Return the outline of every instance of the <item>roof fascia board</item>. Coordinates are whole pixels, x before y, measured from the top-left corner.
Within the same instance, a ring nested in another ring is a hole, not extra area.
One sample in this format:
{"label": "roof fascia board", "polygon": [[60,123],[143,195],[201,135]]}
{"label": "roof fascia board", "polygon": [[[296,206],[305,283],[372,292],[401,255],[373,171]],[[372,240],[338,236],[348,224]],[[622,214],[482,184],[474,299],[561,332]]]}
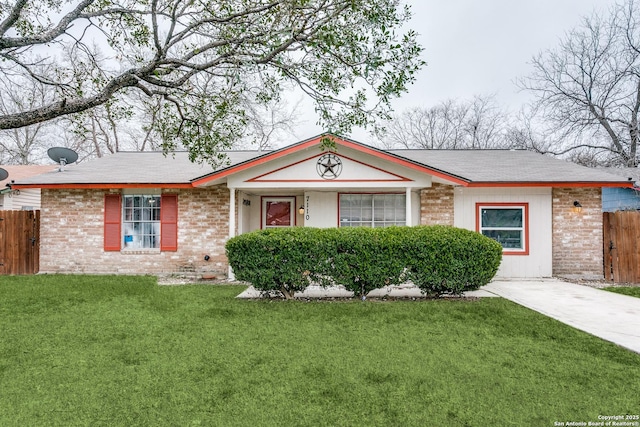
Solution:
{"label": "roof fascia board", "polygon": [[112,189],[135,188],[193,188],[192,184],[188,183],[175,183],[171,184],[163,183],[130,183],[126,184],[120,183],[102,183],[98,184],[92,183],[93,184],[83,183],[65,183],[61,184],[13,184],[12,188],[17,189],[39,188],[44,189]]}
{"label": "roof fascia board", "polygon": [[356,150],[411,169],[426,173],[448,181],[454,184],[466,186],[470,183],[468,180],[422,164],[413,161],[397,155],[344,138],[329,134],[324,134],[315,137],[266,154],[219,171],[210,174],[192,181],[193,187],[198,187],[210,182],[244,170],[276,159],[287,155],[297,151],[312,147],[320,142],[323,137],[333,137],[337,144]]}
{"label": "roof fascia board", "polygon": [[625,182],[470,182],[467,186],[471,188],[490,187],[556,187],[565,188],[569,187],[578,188],[588,188],[611,187],[632,187],[632,184]]}

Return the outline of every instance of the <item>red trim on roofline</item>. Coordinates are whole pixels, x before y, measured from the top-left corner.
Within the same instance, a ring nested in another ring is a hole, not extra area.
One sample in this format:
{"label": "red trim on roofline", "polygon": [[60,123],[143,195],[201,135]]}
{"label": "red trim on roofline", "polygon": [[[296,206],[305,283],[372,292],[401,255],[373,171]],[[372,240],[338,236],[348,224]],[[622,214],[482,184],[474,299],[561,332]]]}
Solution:
{"label": "red trim on roofline", "polygon": [[[325,137],[333,138],[341,145],[373,156],[447,181],[454,185],[459,185],[465,187],[589,187],[622,187],[633,188],[633,183],[629,182],[500,182],[473,182],[459,176],[442,171],[389,152],[362,144],[348,139],[325,133],[284,148],[270,152],[265,154],[193,180],[189,183],[105,183],[93,184],[81,183],[49,184],[14,184],[12,188],[19,189],[37,188],[52,189],[110,189],[133,188],[197,188],[207,183],[290,154],[294,152],[315,146]],[[327,182],[323,180],[319,181],[311,180],[281,180],[275,181],[264,180],[258,182]],[[364,181],[356,180],[336,181],[339,182],[378,182],[375,180]]]}
{"label": "red trim on roofline", "polygon": [[281,157],[296,151],[307,148],[314,145],[319,142],[322,137],[321,135],[310,140],[299,143],[264,155],[244,162],[234,166],[222,170],[218,172],[214,172],[204,177],[192,181],[193,187],[198,187],[211,181],[225,177],[229,175],[270,161]]}
{"label": "red trim on roofline", "polygon": [[141,183],[129,184],[115,183],[109,184],[105,183],[95,184],[75,184],[71,183],[67,184],[14,184],[12,188],[19,189],[35,188],[48,189],[110,189],[133,188],[193,188],[192,184],[188,183],[177,183],[169,184],[165,183],[163,184],[159,183],[155,184],[149,183]]}
{"label": "red trim on roofline", "polygon": [[466,187],[577,187],[585,187],[589,188],[600,187],[631,187],[631,185],[627,183],[603,182],[469,182]]}
{"label": "red trim on roofline", "polygon": [[321,179],[317,180],[306,180],[290,179],[285,180],[266,180],[252,181],[250,182],[269,183],[292,183],[296,182],[307,183],[318,183],[337,182],[341,183],[368,182],[383,182],[387,183],[406,182],[414,182],[411,180],[400,180],[370,179],[355,179],[343,180],[335,179],[325,180]]}
{"label": "red trim on roofline", "polygon": [[413,180],[375,166],[367,164],[340,153],[335,153],[338,156],[363,165],[372,169],[374,169],[398,178],[397,180],[385,179],[374,179],[370,180],[364,179],[342,180],[338,179],[327,180],[323,179],[319,180],[270,180],[260,179],[263,177],[288,168],[312,159],[321,157],[325,153],[320,153],[271,171],[265,173],[247,180],[246,182],[325,182],[329,181],[338,182],[392,182],[402,181],[409,182]]}
{"label": "red trim on roofline", "polygon": [[420,164],[382,150],[360,144],[353,141],[337,138],[342,142],[344,146],[387,160],[405,167],[427,173],[433,176],[441,178],[460,185],[467,186],[469,181],[451,174]]}
{"label": "red trim on roofline", "polygon": [[469,182],[461,178],[411,161],[396,155],[342,138],[328,134],[324,134],[291,146],[264,155],[218,172],[214,172],[205,177],[192,181],[194,187],[200,186],[212,181],[276,159],[297,151],[312,147],[319,143],[322,138],[328,136],[333,138],[341,145],[400,165],[444,179],[453,183],[466,186]]}
{"label": "red trim on roofline", "polygon": [[[153,184],[149,183],[129,184],[116,183],[108,184],[74,184],[70,183],[66,184],[13,184],[11,188],[18,189],[40,188],[43,189],[108,189],[131,188],[166,188],[185,189],[197,187],[198,186],[195,181],[193,184],[187,183],[175,183],[171,184],[163,183]],[[584,187],[590,188],[603,187],[631,188],[637,190],[631,183],[577,182],[524,182],[520,183],[516,182],[462,182],[461,186],[478,188],[489,187]],[[327,180],[261,180],[260,182],[327,182]],[[344,180],[342,181],[330,180],[336,182],[378,182],[378,180]],[[384,182],[390,182],[387,180],[381,180]]]}

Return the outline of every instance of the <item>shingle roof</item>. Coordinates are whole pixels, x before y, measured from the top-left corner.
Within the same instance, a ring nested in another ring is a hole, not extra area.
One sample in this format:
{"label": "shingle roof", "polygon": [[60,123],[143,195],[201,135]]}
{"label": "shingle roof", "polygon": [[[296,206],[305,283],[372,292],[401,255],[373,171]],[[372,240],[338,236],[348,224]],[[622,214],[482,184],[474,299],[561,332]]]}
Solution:
{"label": "shingle roof", "polygon": [[629,167],[609,167],[600,169],[604,171],[618,176],[623,177],[631,181],[640,181],[640,167],[631,168]]}
{"label": "shingle roof", "polygon": [[[20,180],[19,184],[166,184],[189,183],[194,179],[214,171],[210,165],[193,163],[189,160],[187,152],[180,152],[170,153],[165,156],[162,152],[119,152],[97,159],[91,160],[75,165],[66,165],[63,172],[59,172],[57,168],[52,172],[29,179]],[[262,154],[255,151],[235,151],[226,153],[231,166]]]}
{"label": "shingle roof", "polygon": [[474,183],[510,183],[597,182],[619,182],[624,181],[619,176],[595,169],[582,166],[569,162],[523,150],[389,150],[390,153],[410,159],[414,161],[446,172]]}
{"label": "shingle roof", "polygon": [[[544,184],[561,183],[582,183],[625,184],[627,179],[601,170],[586,167],[531,152],[519,150],[388,150],[387,153],[424,167],[442,172],[446,175],[471,184],[528,183]],[[160,152],[121,152],[75,165],[67,165],[63,172],[54,171],[30,178],[16,180],[18,184],[32,185],[85,184],[188,184],[197,179],[216,172],[207,164],[198,164],[190,162],[186,152],[177,152],[166,155]],[[229,161],[228,165],[218,168],[217,172],[250,162],[261,156],[269,156],[270,152],[246,151],[226,151]]]}

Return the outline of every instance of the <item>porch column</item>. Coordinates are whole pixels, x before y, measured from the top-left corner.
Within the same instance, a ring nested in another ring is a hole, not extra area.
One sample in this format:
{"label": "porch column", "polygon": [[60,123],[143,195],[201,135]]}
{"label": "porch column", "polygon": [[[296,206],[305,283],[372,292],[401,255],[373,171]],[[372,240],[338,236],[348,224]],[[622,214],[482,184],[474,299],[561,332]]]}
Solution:
{"label": "porch column", "polygon": [[[229,188],[230,193],[229,208],[229,238],[235,237],[236,220],[235,216],[236,200],[236,188]],[[235,276],[232,269],[229,264],[228,271],[228,280],[234,280]]]}
{"label": "porch column", "polygon": [[407,187],[406,190],[406,225],[411,227],[412,223],[412,199],[411,188]]}

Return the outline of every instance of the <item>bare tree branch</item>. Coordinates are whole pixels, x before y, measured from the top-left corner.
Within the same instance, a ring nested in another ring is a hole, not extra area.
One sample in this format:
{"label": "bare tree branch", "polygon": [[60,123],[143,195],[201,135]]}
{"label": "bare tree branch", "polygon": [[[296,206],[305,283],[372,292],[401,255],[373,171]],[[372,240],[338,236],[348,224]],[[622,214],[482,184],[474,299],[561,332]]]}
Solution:
{"label": "bare tree branch", "polygon": [[386,128],[384,133],[379,134],[378,138],[383,145],[389,148],[398,147],[432,149],[474,149],[505,148],[507,144],[505,138],[509,123],[509,116],[496,105],[495,96],[476,96],[470,100],[461,102],[452,100],[448,100],[430,108],[416,108],[405,111],[395,116]]}
{"label": "bare tree branch", "polygon": [[[161,108],[154,117],[154,134],[162,138],[165,150],[181,143],[197,158],[214,161],[216,148],[231,144],[246,132],[247,116],[242,103],[251,98],[258,109],[278,98],[283,86],[293,83],[315,103],[321,122],[330,130],[348,132],[351,126],[371,125],[390,112],[390,100],[405,91],[422,65],[422,49],[416,42],[417,34],[402,29],[410,15],[407,7],[402,8],[396,0],[311,0],[303,2],[284,0],[258,0],[199,2],[176,0],[112,0],[105,4],[91,0],[70,0],[66,10],[57,0],[15,0],[15,5],[0,12],[0,57],[7,59],[0,64],[0,70],[7,78],[16,80],[24,76],[37,84],[55,89],[46,101],[22,110],[0,115],[0,129],[18,128],[93,109],[126,92],[136,90],[148,97],[161,100]],[[41,60],[56,67],[51,75],[42,74],[34,65],[36,48]],[[198,88],[207,78],[206,91]]]}
{"label": "bare tree branch", "polygon": [[[640,52],[637,41],[640,31],[640,25],[636,17],[640,11],[638,0],[625,0],[624,4],[617,4],[605,18],[595,14],[584,19],[581,26],[568,33],[557,48],[540,54],[532,60],[534,71],[528,78],[518,81],[521,87],[537,95],[537,106],[556,132],[561,132],[567,137],[575,137],[579,140],[598,131],[606,136],[607,144],[578,143],[574,148],[601,149],[606,145],[612,158],[627,166],[637,166],[640,162],[638,155],[638,116],[640,109]],[[564,148],[556,152],[567,153],[572,148]]]}

